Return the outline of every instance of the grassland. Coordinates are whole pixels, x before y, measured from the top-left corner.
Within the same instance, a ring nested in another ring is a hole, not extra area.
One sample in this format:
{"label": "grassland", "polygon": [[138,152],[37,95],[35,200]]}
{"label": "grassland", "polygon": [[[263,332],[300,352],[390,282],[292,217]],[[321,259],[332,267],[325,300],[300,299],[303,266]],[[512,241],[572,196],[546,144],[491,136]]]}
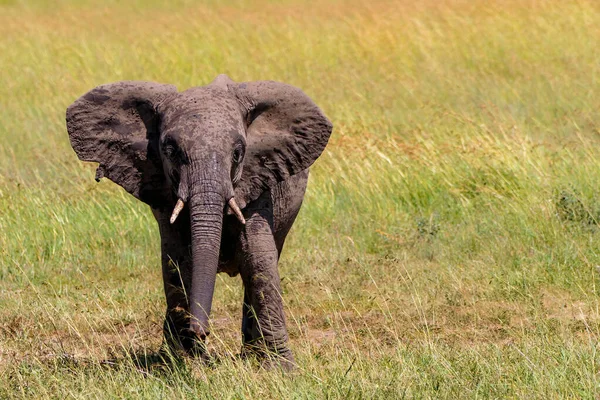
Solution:
{"label": "grassland", "polygon": [[[106,2],[97,7],[91,1],[29,2],[0,1],[0,398],[312,398],[596,398],[600,393],[598,342],[600,331],[600,231],[600,5],[590,0],[442,0],[374,2],[321,0],[203,2]],[[94,183],[94,166],[80,163],[69,146],[64,124],[64,109],[78,96],[98,84],[126,79],[170,82],[182,89],[210,82],[220,72],[239,80],[275,79],[302,87],[334,121],[335,129],[327,151],[314,167],[305,203],[280,262],[292,347],[300,368],[292,375],[260,371],[252,363],[238,360],[242,288],[239,280],[219,276],[213,315],[214,328],[209,347],[222,359],[210,369],[195,361],[161,362],[158,358],[164,302],[158,260],[158,232],[149,209],[109,182]]]}

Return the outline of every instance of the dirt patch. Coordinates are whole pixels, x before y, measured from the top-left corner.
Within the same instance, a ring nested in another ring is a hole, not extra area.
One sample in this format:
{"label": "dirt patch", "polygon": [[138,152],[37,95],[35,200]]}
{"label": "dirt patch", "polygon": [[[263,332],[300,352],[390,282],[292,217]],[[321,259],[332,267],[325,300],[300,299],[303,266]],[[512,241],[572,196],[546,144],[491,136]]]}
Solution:
{"label": "dirt patch", "polygon": [[564,322],[583,321],[591,323],[596,323],[600,322],[600,317],[598,308],[591,305],[581,300],[573,299],[571,295],[565,292],[555,291],[544,291],[542,294],[542,304],[548,318],[555,319]]}

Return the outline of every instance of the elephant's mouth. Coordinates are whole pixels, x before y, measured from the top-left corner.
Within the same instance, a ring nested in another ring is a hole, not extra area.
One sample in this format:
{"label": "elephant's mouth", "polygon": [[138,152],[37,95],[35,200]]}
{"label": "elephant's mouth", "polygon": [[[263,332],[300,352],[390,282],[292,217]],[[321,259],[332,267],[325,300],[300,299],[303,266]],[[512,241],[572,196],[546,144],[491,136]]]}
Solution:
{"label": "elephant's mouth", "polygon": [[[246,221],[240,209],[235,200],[235,197],[231,197],[227,203],[229,208],[239,221],[241,224],[245,225]],[[185,202],[180,198],[179,198],[174,208],[170,219],[170,223],[173,224],[176,222],[178,216],[185,206]]]}

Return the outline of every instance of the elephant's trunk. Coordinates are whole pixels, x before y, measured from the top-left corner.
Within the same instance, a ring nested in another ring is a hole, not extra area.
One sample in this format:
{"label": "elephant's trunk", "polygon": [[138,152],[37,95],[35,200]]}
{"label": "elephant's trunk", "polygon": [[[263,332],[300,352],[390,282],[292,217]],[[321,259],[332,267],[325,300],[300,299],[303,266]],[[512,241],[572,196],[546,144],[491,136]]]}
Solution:
{"label": "elephant's trunk", "polygon": [[189,208],[190,212],[192,244],[192,258],[193,264],[191,288],[189,295],[191,319],[190,328],[199,338],[204,339],[209,333],[208,321],[211,309],[217,271],[220,246],[225,198],[222,181],[214,177],[204,177],[192,184],[190,188]]}

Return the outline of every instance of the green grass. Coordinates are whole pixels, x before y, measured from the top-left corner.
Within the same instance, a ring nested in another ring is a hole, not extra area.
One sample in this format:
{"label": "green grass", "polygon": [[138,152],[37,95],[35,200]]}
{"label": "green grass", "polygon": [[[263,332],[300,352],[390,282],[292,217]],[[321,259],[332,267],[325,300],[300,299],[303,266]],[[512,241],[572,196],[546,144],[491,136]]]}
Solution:
{"label": "green grass", "polygon": [[[592,0],[443,0],[376,2],[321,0],[203,2],[107,2],[95,7],[91,1],[28,2],[0,1],[0,397],[72,398],[384,398],[597,398],[600,393],[598,338],[600,334],[600,185],[600,7]],[[212,316],[214,327],[209,346],[221,361],[209,368],[194,360],[163,362],[157,359],[164,311],[157,228],[149,210],[109,181],[94,183],[94,166],[80,163],[69,145],[63,118],[67,105],[98,84],[128,79],[170,82],[182,89],[208,83],[221,72],[238,81],[268,79],[284,81],[303,88],[334,122],[335,130],[325,155],[315,164],[304,206],[286,245],[280,265],[291,342],[299,367],[293,375],[262,371],[250,362],[237,360],[242,293],[240,278],[219,277]]]}

